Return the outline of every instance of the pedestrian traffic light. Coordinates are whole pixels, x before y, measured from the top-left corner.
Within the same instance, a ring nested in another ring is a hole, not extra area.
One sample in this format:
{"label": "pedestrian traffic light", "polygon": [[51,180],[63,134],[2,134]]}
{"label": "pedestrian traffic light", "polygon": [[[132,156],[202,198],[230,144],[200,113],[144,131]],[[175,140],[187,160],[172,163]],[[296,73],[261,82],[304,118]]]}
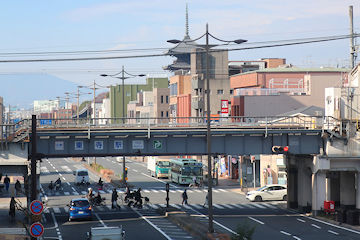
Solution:
{"label": "pedestrian traffic light", "polygon": [[272,148],[272,152],[278,154],[283,154],[288,153],[289,149],[289,147],[287,146],[273,146]]}
{"label": "pedestrian traffic light", "polygon": [[128,180],[127,176],[128,172],[128,168],[126,167],[125,166],[124,178],[126,182]]}

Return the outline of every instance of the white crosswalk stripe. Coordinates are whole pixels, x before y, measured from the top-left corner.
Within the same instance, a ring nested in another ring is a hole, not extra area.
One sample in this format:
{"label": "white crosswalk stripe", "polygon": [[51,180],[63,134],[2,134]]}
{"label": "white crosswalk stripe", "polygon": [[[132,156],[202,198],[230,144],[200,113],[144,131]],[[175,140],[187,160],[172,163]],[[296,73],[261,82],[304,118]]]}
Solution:
{"label": "white crosswalk stripe", "polygon": [[277,207],[271,204],[265,203],[261,203],[264,205],[270,208],[276,209]]}
{"label": "white crosswalk stripe", "polygon": [[60,213],[61,211],[59,207],[54,207],[53,210],[55,213]]}
{"label": "white crosswalk stripe", "polygon": [[226,190],[222,189],[217,189],[222,192],[228,192]]}
{"label": "white crosswalk stripe", "polygon": [[181,206],[185,208],[188,209],[193,209],[188,205],[184,204],[184,205]]}
{"label": "white crosswalk stripe", "polygon": [[146,193],[149,193],[151,191],[147,190],[142,190]]}
{"label": "white crosswalk stripe", "polygon": [[254,203],[253,203],[250,205],[256,206],[258,208],[265,209],[266,207],[260,204]]}
{"label": "white crosswalk stripe", "polygon": [[221,206],[225,207],[223,208],[233,209],[236,207],[229,205],[231,204],[225,204]]}
{"label": "white crosswalk stripe", "polygon": [[156,190],[150,190],[153,192],[158,193],[160,191]]}
{"label": "white crosswalk stripe", "polygon": [[67,214],[69,212],[69,208],[64,208],[64,210]]}
{"label": "white crosswalk stripe", "polygon": [[81,191],[81,194],[87,194],[87,192],[85,191]]}
{"label": "white crosswalk stripe", "polygon": [[106,193],[102,190],[100,190],[98,191],[102,194],[104,194]]}
{"label": "white crosswalk stripe", "polygon": [[221,209],[226,209],[224,207],[218,204],[213,204],[213,207]]}
{"label": "white crosswalk stripe", "polygon": [[242,209],[245,207],[243,205],[239,204],[228,204],[235,207],[236,208]]}
{"label": "white crosswalk stripe", "polygon": [[218,193],[220,191],[218,190],[213,189],[215,190],[212,191]]}
{"label": "white crosswalk stripe", "polygon": [[169,205],[175,208],[180,209],[182,208],[177,204],[171,204]]}
{"label": "white crosswalk stripe", "polygon": [[73,192],[73,195],[79,195],[79,193],[77,192]]}
{"label": "white crosswalk stripe", "polygon": [[175,190],[170,190],[171,193],[175,193],[177,191]]}
{"label": "white crosswalk stripe", "polygon": [[111,194],[113,192],[111,191],[113,190],[109,189],[108,188],[107,193]]}
{"label": "white crosswalk stripe", "polygon": [[160,208],[154,204],[151,204],[150,206],[155,209],[156,209]]}
{"label": "white crosswalk stripe", "polygon": [[125,191],[119,190],[116,191],[121,194],[124,193],[125,193]]}
{"label": "white crosswalk stripe", "polygon": [[44,213],[49,213],[49,208],[46,207],[44,210]]}
{"label": "white crosswalk stripe", "polygon": [[65,195],[70,195],[70,193],[68,192],[64,192]]}
{"label": "white crosswalk stripe", "polygon": [[191,206],[197,209],[203,209],[204,208],[203,205],[198,204],[194,204]]}

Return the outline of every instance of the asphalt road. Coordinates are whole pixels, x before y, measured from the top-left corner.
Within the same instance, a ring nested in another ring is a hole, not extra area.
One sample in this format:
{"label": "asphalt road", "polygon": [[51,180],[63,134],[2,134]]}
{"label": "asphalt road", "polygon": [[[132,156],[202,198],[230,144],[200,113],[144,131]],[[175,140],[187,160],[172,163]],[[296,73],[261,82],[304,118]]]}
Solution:
{"label": "asphalt road", "polygon": [[[165,205],[166,201],[165,183],[170,183],[170,202],[171,206],[187,212],[206,224],[208,221],[207,216],[207,208],[203,206],[207,189],[188,189],[189,206],[181,206],[181,194],[185,188],[170,182],[166,179],[157,179],[149,176],[145,163],[127,160],[129,182],[136,190],[139,186],[143,189],[142,195],[150,198],[150,204],[139,210],[122,205],[120,210],[111,209],[110,204],[111,192],[114,187],[107,183],[100,192],[106,197],[106,206],[94,207],[92,221],[68,221],[68,209],[67,205],[72,198],[86,195],[87,186],[81,187],[74,184],[74,170],[83,168],[82,163],[73,161],[69,159],[51,159],[42,161],[41,168],[41,185],[43,189],[42,198],[47,201],[47,208],[44,215],[45,239],[84,239],[91,226],[123,226],[126,232],[126,239],[193,239],[190,235],[157,213],[156,209]],[[313,239],[360,239],[360,232],[328,224],[287,210],[280,207],[284,202],[270,201],[272,202],[250,203],[243,195],[238,193],[237,189],[227,187],[221,188],[215,187],[213,191],[214,215],[214,227],[224,232],[234,233],[238,225],[255,227],[254,239],[294,239],[298,240]],[[119,164],[116,158],[97,158],[97,162],[107,168],[113,169],[117,175],[122,171],[122,158]],[[61,176],[63,189],[55,193],[50,192],[47,187],[50,180],[54,181]],[[91,188],[98,190],[96,183],[100,177],[90,173]],[[123,195],[123,189],[118,189],[119,194]]]}

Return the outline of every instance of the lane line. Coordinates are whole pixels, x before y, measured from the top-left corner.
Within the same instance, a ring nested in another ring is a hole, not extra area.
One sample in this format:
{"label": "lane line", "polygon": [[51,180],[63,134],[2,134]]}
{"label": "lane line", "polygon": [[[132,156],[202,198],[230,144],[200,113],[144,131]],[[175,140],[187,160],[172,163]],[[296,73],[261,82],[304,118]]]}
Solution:
{"label": "lane line", "polygon": [[301,240],[302,239],[296,236],[293,236],[293,238],[297,240]]}
{"label": "lane line", "polygon": [[259,220],[249,216],[248,218],[260,224],[264,225],[265,223]]}
{"label": "lane line", "polygon": [[307,221],[297,218],[298,221],[305,223]]}
{"label": "lane line", "polygon": [[59,227],[58,229],[58,224],[56,220],[55,216],[53,212],[51,212],[51,215],[53,219],[56,231],[58,236],[58,240],[62,240],[62,236]]}
{"label": "lane line", "polygon": [[135,212],[143,219],[154,228],[163,235],[166,239],[171,240],[173,239],[171,238],[164,232],[150,221],[135,209],[131,208],[134,212]]}
{"label": "lane line", "polygon": [[344,227],[338,226],[324,221],[317,219],[304,215],[302,215],[302,216],[315,221],[328,225],[334,227],[344,230],[357,234],[359,234],[360,236],[360,232],[359,231],[351,230],[353,229],[348,229]]}
{"label": "lane line", "polygon": [[288,236],[291,236],[291,234],[284,231],[281,231],[279,232]]}
{"label": "lane line", "polygon": [[69,182],[65,182],[70,186],[71,184]]}
{"label": "lane line", "polygon": [[103,227],[107,227],[105,223],[103,221],[96,212],[94,215],[96,216],[99,221],[103,226]]}
{"label": "lane line", "polygon": [[338,235],[340,234],[331,230],[328,230],[328,232],[336,235]]}
{"label": "lane line", "polygon": [[[165,184],[168,182],[166,182],[156,178],[154,178],[144,173],[140,173],[143,175],[149,178],[156,180]],[[177,188],[179,187],[170,183],[169,185],[175,188]]]}
{"label": "lane line", "polygon": [[321,229],[321,227],[317,225],[313,224],[310,225],[316,228]]}

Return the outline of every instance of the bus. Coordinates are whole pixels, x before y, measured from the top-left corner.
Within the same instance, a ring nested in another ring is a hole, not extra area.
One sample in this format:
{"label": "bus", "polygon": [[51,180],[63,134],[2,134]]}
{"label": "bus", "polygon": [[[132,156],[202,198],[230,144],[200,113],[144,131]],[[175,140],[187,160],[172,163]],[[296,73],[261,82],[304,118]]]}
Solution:
{"label": "bus", "polygon": [[202,183],[203,182],[203,178],[202,163],[198,162],[194,159],[182,158],[174,158],[170,160],[171,164],[170,173],[170,180],[173,182],[180,184],[188,184],[193,183],[193,179],[195,175],[196,178],[196,182],[198,183]]}

